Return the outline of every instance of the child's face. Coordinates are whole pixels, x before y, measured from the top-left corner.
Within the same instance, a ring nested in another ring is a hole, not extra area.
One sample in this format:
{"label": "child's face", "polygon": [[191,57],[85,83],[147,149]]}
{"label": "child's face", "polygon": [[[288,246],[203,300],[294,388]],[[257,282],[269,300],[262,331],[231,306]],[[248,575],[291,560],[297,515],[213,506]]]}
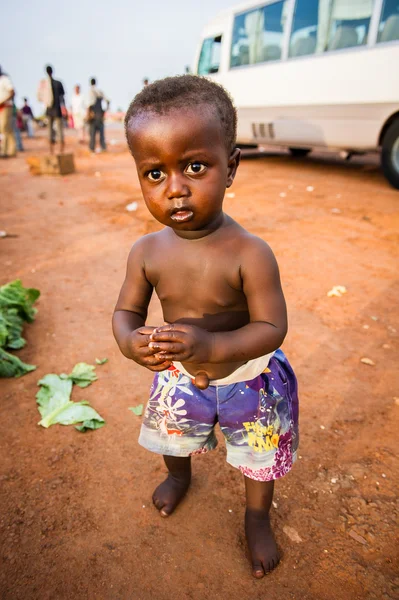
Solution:
{"label": "child's face", "polygon": [[220,121],[212,108],[205,105],[194,109],[172,110],[164,115],[149,113],[137,116],[131,123],[128,129],[129,141],[136,164],[142,191],[147,206],[152,215],[161,223],[172,228],[182,236],[189,232],[211,229],[218,224],[222,214],[222,205],[226,187],[232,184],[239,161],[239,153],[237,149],[229,158]]}

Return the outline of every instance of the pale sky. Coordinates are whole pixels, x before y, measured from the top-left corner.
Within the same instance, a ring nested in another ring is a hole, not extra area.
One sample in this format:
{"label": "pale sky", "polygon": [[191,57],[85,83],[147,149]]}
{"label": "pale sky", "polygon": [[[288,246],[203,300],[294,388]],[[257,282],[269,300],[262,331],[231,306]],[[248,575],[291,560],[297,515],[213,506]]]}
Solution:
{"label": "pale sky", "polygon": [[45,76],[44,68],[47,63],[53,65],[55,78],[63,82],[67,95],[67,107],[75,84],[80,83],[84,93],[88,89],[90,77],[96,76],[99,88],[111,99],[111,111],[121,107],[125,109],[141,87],[144,76],[154,80],[165,76],[183,73],[186,65],[191,65],[202,28],[216,13],[237,3],[235,0],[123,0],[18,0],[8,2],[2,0],[2,9],[0,45],[0,64],[5,72],[10,75],[17,93],[16,103],[20,107],[23,96],[27,96],[36,112],[41,113],[41,105],[35,100],[39,80]]}

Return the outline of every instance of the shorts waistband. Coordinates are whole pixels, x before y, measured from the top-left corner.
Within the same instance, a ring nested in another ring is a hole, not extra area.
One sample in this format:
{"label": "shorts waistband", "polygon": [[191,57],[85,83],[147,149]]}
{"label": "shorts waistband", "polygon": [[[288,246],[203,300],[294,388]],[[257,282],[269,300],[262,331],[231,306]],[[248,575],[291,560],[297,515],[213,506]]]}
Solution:
{"label": "shorts waistband", "polygon": [[[210,385],[217,386],[229,385],[245,381],[250,381],[262,373],[267,367],[271,358],[276,352],[272,352],[268,354],[248,361],[248,362],[241,366],[229,375],[223,378],[210,380]],[[185,369],[181,363],[177,362],[173,362],[173,364],[178,370],[186,375],[191,379],[194,377]]]}

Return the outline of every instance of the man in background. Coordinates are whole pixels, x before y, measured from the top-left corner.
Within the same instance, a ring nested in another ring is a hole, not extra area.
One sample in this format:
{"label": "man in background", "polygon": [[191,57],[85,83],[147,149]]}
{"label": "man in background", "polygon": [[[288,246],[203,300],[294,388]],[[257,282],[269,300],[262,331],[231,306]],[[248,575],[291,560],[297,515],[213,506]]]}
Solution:
{"label": "man in background", "polygon": [[24,105],[21,110],[23,123],[26,131],[29,138],[34,138],[34,131],[33,127],[34,117],[32,109],[28,103],[28,100],[25,96],[24,101]]}
{"label": "man in background", "polygon": [[85,99],[84,98],[82,93],[81,95],[80,85],[75,85],[75,91],[71,99],[71,108],[73,119],[74,127],[77,133],[79,143],[84,143],[85,139],[85,122],[87,114]]}
{"label": "man in background", "polygon": [[0,131],[1,137],[0,158],[6,158],[16,156],[16,143],[13,128],[13,100],[15,93],[13,85],[10,78],[5,73],[4,74],[0,66]]}
{"label": "man in background", "polygon": [[23,116],[21,110],[18,109],[15,102],[15,96],[14,94],[13,105],[13,109],[12,124],[16,145],[18,152],[23,152],[24,150],[21,133],[24,127],[23,120]]}
{"label": "man in background", "polygon": [[[104,115],[106,110],[108,110],[110,103],[109,99],[96,86],[96,79],[93,78],[89,81],[91,86],[88,93],[87,106],[88,104],[88,114],[87,119],[89,123],[90,137],[90,141],[89,145],[91,152],[95,153],[96,139],[96,133],[99,132],[101,150],[104,151],[106,150],[104,127]],[[104,111],[103,102],[107,103]]]}
{"label": "man in background", "polygon": [[54,136],[54,125],[60,145],[60,153],[64,152],[64,139],[63,114],[66,114],[65,103],[65,92],[61,82],[53,78],[53,70],[51,66],[46,66],[46,71],[48,78],[41,81],[39,86],[38,95],[38,100],[46,105],[46,114],[48,118],[50,153],[53,153],[55,141]]}

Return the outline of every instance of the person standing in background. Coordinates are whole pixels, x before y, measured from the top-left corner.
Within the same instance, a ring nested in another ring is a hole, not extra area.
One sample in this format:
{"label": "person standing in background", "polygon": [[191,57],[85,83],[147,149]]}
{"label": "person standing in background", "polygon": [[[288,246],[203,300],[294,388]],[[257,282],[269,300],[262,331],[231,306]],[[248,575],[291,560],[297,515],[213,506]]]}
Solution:
{"label": "person standing in background", "polygon": [[53,127],[56,127],[58,139],[60,143],[60,153],[64,152],[64,136],[63,115],[66,111],[64,98],[65,92],[61,82],[53,78],[53,70],[51,66],[47,66],[46,71],[48,78],[41,81],[39,85],[38,95],[37,96],[39,101],[45,104],[46,108],[46,114],[48,118],[50,153],[54,153],[54,143],[55,143]]}
{"label": "person standing in background", "polygon": [[[90,139],[89,147],[91,152],[95,153],[96,137],[96,133],[99,132],[100,142],[102,151],[106,150],[104,127],[104,115],[106,110],[108,110],[111,101],[96,87],[96,79],[92,78],[90,81],[91,86],[88,95],[87,106],[88,104],[88,110],[87,119],[89,123]],[[106,104],[105,112],[103,106],[103,100]]]}
{"label": "person standing in background", "polygon": [[31,108],[28,103],[28,100],[25,96],[24,101],[24,105],[21,110],[23,123],[26,130],[29,138],[33,138],[34,136],[34,132],[33,125],[34,117],[33,112]]}
{"label": "person standing in background", "polygon": [[1,138],[0,157],[3,158],[14,157],[16,154],[16,142],[13,127],[13,100],[15,93],[13,85],[10,78],[5,73],[4,74],[0,66],[0,130]]}
{"label": "person standing in background", "polygon": [[75,85],[75,91],[71,99],[71,110],[73,118],[74,127],[78,135],[78,139],[79,143],[84,143],[85,139],[85,121],[87,112],[86,105],[83,94],[80,93],[80,85]]}
{"label": "person standing in background", "polygon": [[12,122],[13,130],[15,138],[16,146],[19,153],[24,151],[22,140],[21,132],[23,128],[23,116],[21,110],[18,109],[14,100],[13,102],[13,111]]}

